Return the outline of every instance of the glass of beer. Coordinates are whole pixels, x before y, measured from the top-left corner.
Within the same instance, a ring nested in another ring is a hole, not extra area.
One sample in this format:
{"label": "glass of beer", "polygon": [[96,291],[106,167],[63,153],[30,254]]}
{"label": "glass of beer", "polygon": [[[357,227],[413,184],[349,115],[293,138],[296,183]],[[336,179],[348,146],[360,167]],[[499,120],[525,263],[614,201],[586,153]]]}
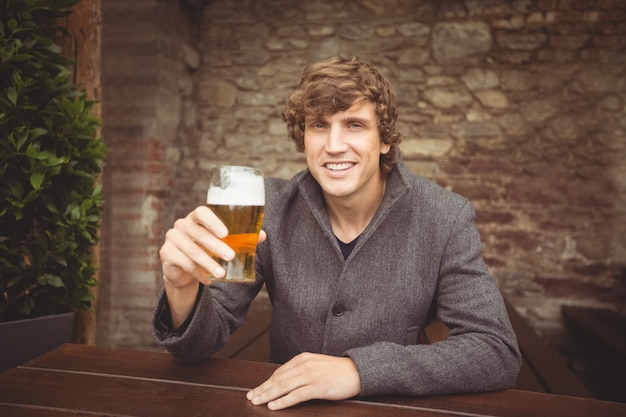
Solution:
{"label": "glass of beer", "polygon": [[209,253],[226,271],[226,276],[222,278],[208,277],[213,281],[244,283],[255,283],[255,258],[258,236],[263,222],[265,198],[263,171],[254,168],[242,166],[221,166],[210,169],[210,182],[207,194],[207,205],[222,221],[228,229],[229,235],[222,240],[236,252],[235,258],[231,261],[224,261],[213,254]]}

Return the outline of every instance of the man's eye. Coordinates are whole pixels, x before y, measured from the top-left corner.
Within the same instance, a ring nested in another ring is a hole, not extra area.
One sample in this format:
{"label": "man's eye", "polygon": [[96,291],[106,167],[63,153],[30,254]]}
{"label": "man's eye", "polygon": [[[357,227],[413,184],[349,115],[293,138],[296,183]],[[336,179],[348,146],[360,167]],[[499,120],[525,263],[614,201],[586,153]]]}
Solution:
{"label": "man's eye", "polygon": [[315,122],[310,125],[312,129],[323,129],[325,127],[324,123],[319,122]]}

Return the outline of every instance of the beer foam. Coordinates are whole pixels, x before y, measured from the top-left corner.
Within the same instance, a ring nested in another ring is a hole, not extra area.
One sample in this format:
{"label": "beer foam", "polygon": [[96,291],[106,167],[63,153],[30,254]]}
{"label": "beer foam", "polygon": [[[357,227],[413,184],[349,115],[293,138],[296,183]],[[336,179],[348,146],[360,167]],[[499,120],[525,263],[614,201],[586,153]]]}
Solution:
{"label": "beer foam", "polygon": [[228,183],[228,187],[223,188],[212,183],[209,187],[207,193],[207,204],[220,205],[258,206],[265,205],[264,180],[262,175],[244,175],[228,175],[228,178],[223,182]]}

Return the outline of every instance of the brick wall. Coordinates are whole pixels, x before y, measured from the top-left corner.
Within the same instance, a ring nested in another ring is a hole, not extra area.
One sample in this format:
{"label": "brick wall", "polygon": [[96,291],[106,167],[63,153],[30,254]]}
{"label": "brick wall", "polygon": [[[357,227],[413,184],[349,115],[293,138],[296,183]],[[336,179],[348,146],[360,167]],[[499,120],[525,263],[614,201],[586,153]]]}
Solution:
{"label": "brick wall", "polygon": [[375,63],[396,86],[399,96],[403,156],[410,168],[473,200],[488,262],[504,293],[540,334],[566,354],[570,346],[559,311],[562,304],[604,306],[626,314],[626,5],[621,0],[474,0],[298,1],[276,0],[252,1],[215,0],[190,12],[173,0],[103,3],[103,102],[104,134],[111,151],[105,174],[107,208],[103,237],[103,263],[98,332],[100,345],[151,347],[148,322],[160,278],[157,252],[165,232],[173,220],[204,201],[208,168],[221,163],[249,164],[263,168],[268,175],[289,177],[304,167],[304,158],[293,150],[279,116],[287,95],[296,86],[305,63],[335,55],[359,55]]}
{"label": "brick wall", "polygon": [[102,92],[103,134],[109,150],[104,176],[105,204],[105,218],[102,230],[100,288],[98,311],[97,343],[104,346],[143,347],[152,345],[149,324],[156,294],[160,285],[159,266],[157,252],[164,235],[164,218],[170,206],[176,169],[171,157],[175,149],[183,100],[182,87],[189,76],[180,57],[180,46],[193,31],[177,2],[140,0],[131,2],[102,2],[103,27],[102,32]]}

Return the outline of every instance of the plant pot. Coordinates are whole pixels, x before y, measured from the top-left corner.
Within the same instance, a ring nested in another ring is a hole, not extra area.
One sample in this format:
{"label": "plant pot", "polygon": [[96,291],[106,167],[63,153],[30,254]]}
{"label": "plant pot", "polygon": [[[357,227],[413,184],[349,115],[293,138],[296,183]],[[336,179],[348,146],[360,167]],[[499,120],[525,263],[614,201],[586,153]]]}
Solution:
{"label": "plant pot", "polygon": [[28,361],[56,348],[65,343],[71,343],[73,339],[75,314],[74,312],[0,323],[0,372]]}

